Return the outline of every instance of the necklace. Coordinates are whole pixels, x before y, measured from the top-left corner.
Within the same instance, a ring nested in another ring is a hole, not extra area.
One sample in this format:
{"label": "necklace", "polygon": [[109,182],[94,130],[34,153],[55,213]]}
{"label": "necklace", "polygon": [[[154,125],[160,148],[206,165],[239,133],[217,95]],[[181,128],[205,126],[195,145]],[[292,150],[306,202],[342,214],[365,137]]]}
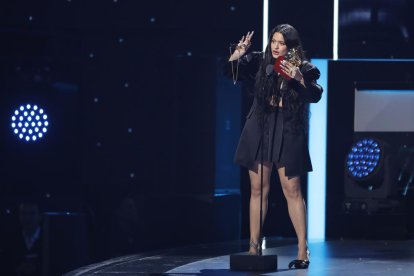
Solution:
{"label": "necklace", "polygon": [[[240,58],[238,59],[237,60],[236,75],[235,77],[234,70],[233,61],[231,61],[232,75],[232,77],[234,85],[236,84],[238,78],[238,74],[239,62]],[[232,54],[231,50],[232,48],[230,45],[229,49],[230,53],[230,57]]]}

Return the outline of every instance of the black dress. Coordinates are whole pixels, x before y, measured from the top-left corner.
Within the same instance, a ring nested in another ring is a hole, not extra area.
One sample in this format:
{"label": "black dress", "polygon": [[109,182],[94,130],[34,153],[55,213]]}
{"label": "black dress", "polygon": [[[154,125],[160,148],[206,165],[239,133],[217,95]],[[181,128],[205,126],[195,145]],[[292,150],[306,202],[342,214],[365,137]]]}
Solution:
{"label": "black dress", "polygon": [[[299,96],[298,100],[307,103],[311,102],[315,103],[319,101],[323,90],[316,82],[320,74],[318,69],[313,65],[306,61],[299,67],[304,77],[306,88],[295,80],[282,80],[280,89],[286,93],[281,93],[284,107],[283,108],[275,107],[268,112],[257,112],[258,106],[258,102],[255,97],[253,104],[246,118],[246,122],[243,128],[235,155],[234,160],[236,164],[252,169],[256,161],[261,161],[263,152],[263,160],[278,163],[285,168],[285,175],[289,177],[297,176],[312,170],[308,147],[308,143],[307,130],[305,125],[301,126],[297,124],[299,112],[294,112],[289,109],[289,101],[286,91],[295,90]],[[239,72],[238,79],[244,82],[251,91],[254,85],[255,76],[263,59],[263,53],[259,52],[253,52],[242,57],[239,62]],[[225,75],[232,76],[231,62],[227,62],[225,66]],[[263,144],[261,139],[263,134]]]}

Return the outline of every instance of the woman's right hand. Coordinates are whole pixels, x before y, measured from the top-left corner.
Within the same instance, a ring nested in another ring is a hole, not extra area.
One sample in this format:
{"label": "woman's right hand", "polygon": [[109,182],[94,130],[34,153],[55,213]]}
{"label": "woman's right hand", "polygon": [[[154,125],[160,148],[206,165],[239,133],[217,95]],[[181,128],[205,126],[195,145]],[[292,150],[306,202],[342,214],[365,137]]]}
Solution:
{"label": "woman's right hand", "polygon": [[245,36],[243,36],[237,45],[235,50],[229,60],[230,61],[237,59],[238,59],[244,55],[249,47],[251,46],[251,39],[254,33],[254,31],[250,31],[252,32],[248,32]]}
{"label": "woman's right hand", "polygon": [[247,50],[251,45],[251,39],[254,33],[254,31],[246,33],[248,34],[245,35],[247,36],[243,36],[236,47],[236,50],[234,51],[239,51],[239,52],[241,56],[244,55]]}

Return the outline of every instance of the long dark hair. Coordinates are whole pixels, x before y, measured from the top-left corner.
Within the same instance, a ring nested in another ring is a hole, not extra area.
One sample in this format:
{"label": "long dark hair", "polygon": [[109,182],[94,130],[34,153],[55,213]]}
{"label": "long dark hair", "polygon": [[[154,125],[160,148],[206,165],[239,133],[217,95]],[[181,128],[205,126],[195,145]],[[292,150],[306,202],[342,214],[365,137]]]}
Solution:
{"label": "long dark hair", "polygon": [[[268,43],[265,50],[263,59],[259,67],[259,69],[256,75],[255,84],[255,94],[258,104],[257,113],[263,113],[268,112],[271,108],[269,102],[273,96],[277,104],[282,94],[279,90],[282,82],[285,81],[282,76],[269,78],[267,75],[266,68],[269,64],[274,64],[275,60],[272,55],[271,46],[272,38],[275,33],[281,33],[288,49],[296,48],[299,56],[303,62],[306,58],[298,31],[292,26],[288,24],[281,24],[272,29],[270,33]],[[300,125],[304,126],[308,114],[306,106],[298,99],[298,95],[295,90],[291,89],[291,85],[288,85],[288,89],[282,97],[287,101],[283,103],[284,109],[296,113],[300,113],[296,117]]]}

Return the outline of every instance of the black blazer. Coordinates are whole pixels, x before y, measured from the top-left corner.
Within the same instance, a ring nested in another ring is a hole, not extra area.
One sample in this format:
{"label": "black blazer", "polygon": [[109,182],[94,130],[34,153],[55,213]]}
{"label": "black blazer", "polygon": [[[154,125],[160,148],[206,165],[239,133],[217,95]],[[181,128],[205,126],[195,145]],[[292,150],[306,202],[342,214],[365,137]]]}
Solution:
{"label": "black blazer", "polygon": [[[312,170],[307,141],[307,130],[304,125],[298,128],[297,119],[298,114],[293,113],[285,109],[283,113],[283,122],[284,126],[283,137],[283,155],[287,157],[284,159],[285,171],[286,176],[296,176]],[[252,168],[254,164],[256,155],[260,142],[261,130],[258,124],[258,120],[256,115],[257,102],[255,98],[246,118],[246,122],[241,135],[234,159],[237,164],[248,168]],[[323,89],[316,81],[320,75],[319,70],[312,64],[305,60],[300,67],[301,73],[303,74],[306,88],[298,82],[294,80],[282,80],[282,88],[295,90],[299,96],[299,100],[305,103],[315,103],[319,101],[321,97]],[[244,56],[238,61],[239,65],[238,70],[238,80],[242,81],[246,89],[253,94],[253,90],[255,81],[255,77],[264,56],[262,52],[253,52]],[[237,61],[225,63],[224,70],[225,75],[232,78],[232,62],[233,64],[233,72],[236,72]],[[284,107],[289,105],[288,99],[282,96]]]}

